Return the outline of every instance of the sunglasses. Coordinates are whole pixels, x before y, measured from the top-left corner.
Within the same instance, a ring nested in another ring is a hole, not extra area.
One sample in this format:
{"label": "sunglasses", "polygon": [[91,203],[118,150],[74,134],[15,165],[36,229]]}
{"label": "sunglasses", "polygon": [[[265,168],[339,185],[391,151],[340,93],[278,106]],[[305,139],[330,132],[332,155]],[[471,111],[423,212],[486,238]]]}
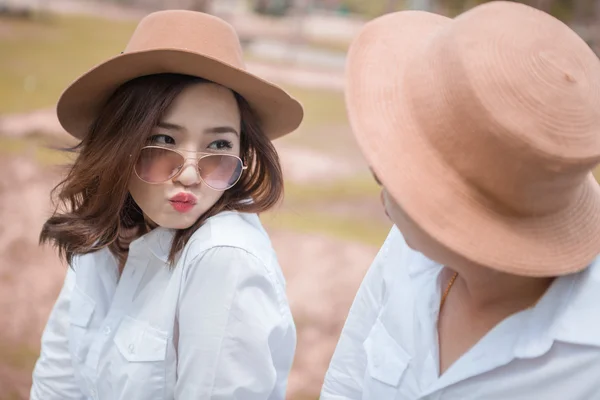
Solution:
{"label": "sunglasses", "polygon": [[240,179],[243,171],[248,168],[238,156],[226,154],[197,153],[196,158],[188,158],[180,151],[174,149],[157,146],[147,146],[142,149],[134,169],[139,179],[150,184],[158,184],[166,182],[178,176],[183,170],[188,159],[194,159],[201,179],[207,186],[216,191],[224,191],[234,186]]}

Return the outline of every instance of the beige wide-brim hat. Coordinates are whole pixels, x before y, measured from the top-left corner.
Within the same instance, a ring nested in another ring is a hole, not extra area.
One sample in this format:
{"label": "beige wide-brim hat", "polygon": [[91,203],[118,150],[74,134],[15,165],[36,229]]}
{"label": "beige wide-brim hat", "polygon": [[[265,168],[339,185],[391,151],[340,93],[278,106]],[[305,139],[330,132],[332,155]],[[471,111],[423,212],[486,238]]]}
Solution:
{"label": "beige wide-brim hat", "polygon": [[248,72],[243,61],[243,54],[238,37],[233,27],[219,18],[203,13],[181,10],[170,10],[151,13],[140,21],[124,52],[96,66],[73,82],[62,94],[57,105],[58,119],[66,131],[81,140],[88,132],[104,104],[119,86],[137,77],[162,73],[179,73],[203,78],[226,87],[236,92],[246,100],[259,119],[266,135],[272,140],[295,130],[303,120],[303,109],[300,103],[279,87]]}
{"label": "beige wide-brim hat", "polygon": [[600,62],[588,46],[568,27],[551,16],[530,7],[511,2],[492,2],[477,7],[453,19],[427,12],[407,11],[390,14],[369,22],[353,42],[348,55],[346,103],[353,132],[368,162],[389,193],[412,220],[439,244],[473,262],[508,273],[530,276],[556,276],[582,270],[600,254],[600,190],[590,171],[600,162]]}

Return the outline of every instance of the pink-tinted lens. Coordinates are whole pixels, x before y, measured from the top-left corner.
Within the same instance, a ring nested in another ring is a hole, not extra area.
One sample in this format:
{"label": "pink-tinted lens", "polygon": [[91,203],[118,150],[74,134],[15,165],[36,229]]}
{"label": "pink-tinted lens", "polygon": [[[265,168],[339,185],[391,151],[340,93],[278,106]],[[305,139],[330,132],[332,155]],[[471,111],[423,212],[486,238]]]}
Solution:
{"label": "pink-tinted lens", "polygon": [[161,183],[167,181],[177,174],[185,162],[184,157],[178,153],[170,149],[155,147],[149,147],[142,150],[135,167],[136,172],[139,178],[144,181],[150,183]]}
{"label": "pink-tinted lens", "polygon": [[205,156],[199,160],[198,164],[200,175],[205,183],[212,188],[216,190],[225,190],[231,188],[240,178],[242,171],[242,163],[240,159],[234,156],[228,155],[208,155],[210,156]]}

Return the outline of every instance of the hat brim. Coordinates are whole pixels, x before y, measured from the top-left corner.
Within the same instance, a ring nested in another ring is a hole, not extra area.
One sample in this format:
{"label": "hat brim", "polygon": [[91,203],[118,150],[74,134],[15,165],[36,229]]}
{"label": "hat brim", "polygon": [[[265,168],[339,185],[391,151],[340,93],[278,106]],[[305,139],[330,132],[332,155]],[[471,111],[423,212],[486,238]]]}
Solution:
{"label": "hat brim", "polygon": [[154,49],[156,50],[126,53],[116,56],[93,68],[73,82],[63,93],[58,102],[57,109],[58,119],[67,132],[80,139],[85,136],[98,113],[109,97],[119,86],[132,79],[143,76],[162,73],[177,73],[200,77],[222,85],[238,93],[247,101],[259,119],[266,135],[272,140],[294,131],[300,124],[303,118],[303,109],[299,102],[290,96],[282,89],[252,74],[201,54],[173,49]]}
{"label": "hat brim", "polygon": [[583,270],[600,254],[600,188],[591,174],[582,187],[578,197],[568,208],[548,216],[523,218],[502,214],[490,207],[485,198],[448,167],[422,136],[416,118],[412,115],[408,94],[400,85],[412,57],[437,30],[443,28],[452,19],[430,13],[414,11],[390,14],[373,21],[353,43],[348,54],[346,84],[346,102],[352,130],[368,162],[389,193],[409,217],[428,235],[447,249],[475,263],[508,273],[526,276],[557,276]]}

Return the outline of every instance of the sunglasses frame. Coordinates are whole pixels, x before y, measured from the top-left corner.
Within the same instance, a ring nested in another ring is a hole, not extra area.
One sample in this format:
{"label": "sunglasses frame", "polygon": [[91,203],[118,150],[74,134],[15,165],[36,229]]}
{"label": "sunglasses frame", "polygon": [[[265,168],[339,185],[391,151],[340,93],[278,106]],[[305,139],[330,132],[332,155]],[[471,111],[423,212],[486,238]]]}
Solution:
{"label": "sunglasses frame", "polygon": [[[140,150],[140,154],[134,166],[134,172],[140,180],[148,184],[158,185],[174,179],[182,173],[188,161],[194,159],[198,175],[201,181],[208,187],[216,191],[225,191],[230,189],[236,185],[242,177],[243,171],[248,169],[248,166],[244,164],[243,160],[238,156],[231,154],[225,154],[187,151],[185,152],[195,153],[196,157],[186,157],[183,150],[182,150],[161,146],[149,145],[151,146],[145,146]],[[137,164],[143,150],[148,149],[155,149],[171,151],[178,154],[183,158],[183,162],[175,174],[161,182],[150,182],[141,178],[137,170]],[[201,170],[198,165],[201,160],[213,156],[225,156],[237,158],[242,166],[242,169],[237,179],[228,187],[224,189],[218,189],[213,187],[204,180],[202,176]]]}

